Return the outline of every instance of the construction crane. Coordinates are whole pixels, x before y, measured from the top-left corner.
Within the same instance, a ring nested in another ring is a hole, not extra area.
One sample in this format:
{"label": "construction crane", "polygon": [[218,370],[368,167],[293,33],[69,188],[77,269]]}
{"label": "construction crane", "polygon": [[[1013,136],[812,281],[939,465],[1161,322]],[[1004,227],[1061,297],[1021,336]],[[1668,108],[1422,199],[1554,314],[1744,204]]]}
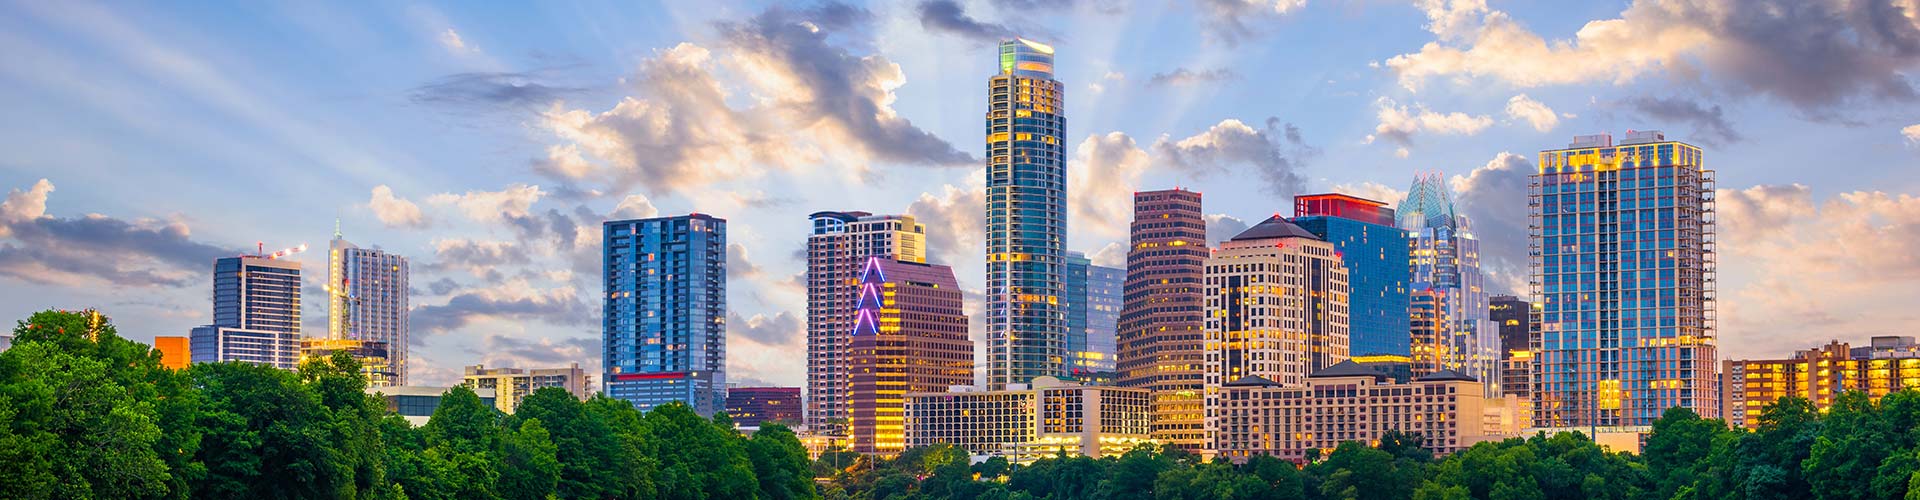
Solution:
{"label": "construction crane", "polygon": [[303,252],[307,250],[308,245],[304,243],[297,246],[279,250],[269,254],[264,251],[264,242],[257,242],[257,253],[252,255],[243,254],[242,257],[252,257],[273,260]]}

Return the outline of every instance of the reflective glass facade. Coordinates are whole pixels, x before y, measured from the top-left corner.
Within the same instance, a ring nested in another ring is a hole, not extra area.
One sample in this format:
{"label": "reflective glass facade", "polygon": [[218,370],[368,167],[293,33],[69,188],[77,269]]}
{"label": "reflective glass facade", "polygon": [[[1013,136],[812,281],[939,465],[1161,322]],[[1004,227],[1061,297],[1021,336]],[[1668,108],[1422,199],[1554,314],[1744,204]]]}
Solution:
{"label": "reflective glass facade", "polygon": [[1409,314],[1421,315],[1415,320],[1430,322],[1413,335],[1416,375],[1425,375],[1421,367],[1457,371],[1475,378],[1485,386],[1487,396],[1500,396],[1499,365],[1501,359],[1498,332],[1489,318],[1489,301],[1478,259],[1478,240],[1472,233],[1468,219],[1455,213],[1449,189],[1441,172],[1418,175],[1398,211],[1398,223],[1408,236],[1409,292],[1429,294],[1415,301],[1432,309],[1417,308]]}
{"label": "reflective glass facade", "polygon": [[1063,89],[1052,73],[1053,48],[1018,38],[1000,44],[1000,72],[989,79],[989,108],[986,114],[987,343],[988,386],[995,390],[1039,377],[1065,374],[1067,363],[1065,299],[1066,265],[1065,259],[1066,213]]}
{"label": "reflective glass facade", "polygon": [[643,411],[668,402],[683,401],[704,416],[721,410],[724,403],[726,327],[726,220],[699,214],[681,216],[604,222],[603,378],[608,396],[629,401]]}
{"label": "reflective glass facade", "polygon": [[1407,233],[1394,227],[1336,216],[1307,216],[1294,218],[1292,222],[1332,244],[1347,268],[1350,289],[1349,306],[1350,352],[1354,355],[1410,355],[1408,279],[1409,275]]}

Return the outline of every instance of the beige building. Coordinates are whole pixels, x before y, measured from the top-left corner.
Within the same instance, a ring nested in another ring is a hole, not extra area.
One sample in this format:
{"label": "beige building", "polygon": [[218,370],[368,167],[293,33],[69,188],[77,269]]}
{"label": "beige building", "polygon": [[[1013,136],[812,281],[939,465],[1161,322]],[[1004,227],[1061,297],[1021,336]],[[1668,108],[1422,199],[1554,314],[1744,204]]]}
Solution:
{"label": "beige building", "polygon": [[1405,383],[1394,383],[1381,372],[1346,361],[1311,375],[1302,386],[1286,386],[1258,376],[1246,376],[1223,385],[1217,394],[1219,405],[1210,405],[1206,424],[1208,456],[1225,456],[1240,463],[1255,455],[1268,455],[1295,462],[1304,462],[1312,449],[1324,455],[1346,440],[1374,444],[1388,431],[1418,434],[1425,439],[1423,446],[1442,456],[1481,442],[1502,439],[1520,433],[1518,398],[1487,399],[1477,379],[1446,369]]}
{"label": "beige building", "polygon": [[1332,245],[1277,215],[1237,235],[1214,250],[1205,263],[1205,384],[1209,410],[1213,407],[1212,397],[1224,383],[1254,375],[1290,387],[1304,384],[1309,374],[1348,359],[1349,353],[1347,270]]}
{"label": "beige building", "polygon": [[566,390],[582,400],[590,398],[594,392],[590,376],[576,363],[564,368],[529,369],[507,368],[485,368],[483,364],[465,367],[464,385],[478,389],[494,390],[496,395],[493,404],[505,413],[513,413],[520,400],[535,390],[548,387],[558,387]]}
{"label": "beige building", "polygon": [[1722,413],[1732,426],[1757,430],[1762,412],[1780,399],[1791,396],[1805,398],[1824,413],[1840,394],[1850,391],[1861,391],[1876,399],[1889,393],[1909,388],[1920,388],[1920,345],[1913,337],[1879,336],[1870,339],[1869,345],[1857,348],[1836,340],[1824,346],[1796,352],[1788,359],[1724,360],[1721,372],[1721,387],[1726,393],[1720,398],[1725,407]]}
{"label": "beige building", "polygon": [[852,358],[849,333],[854,328],[863,273],[870,258],[877,257],[908,263],[927,264],[925,226],[909,215],[878,215],[857,211],[842,212],[824,211],[810,214],[811,231],[807,240],[807,265],[805,277],[807,288],[807,377],[804,418],[808,428],[822,436],[846,436],[851,415],[850,379]]}
{"label": "beige building", "polygon": [[1037,377],[1032,384],[1010,384],[1006,390],[984,391],[962,388],[949,392],[907,394],[906,411],[906,446],[915,447],[946,443],[965,449],[976,456],[1002,456],[1015,463],[1026,463],[1063,452],[1094,457],[1123,453],[1142,442],[1150,442],[1148,390],[1105,386],[1084,386],[1060,381],[1053,377]]}

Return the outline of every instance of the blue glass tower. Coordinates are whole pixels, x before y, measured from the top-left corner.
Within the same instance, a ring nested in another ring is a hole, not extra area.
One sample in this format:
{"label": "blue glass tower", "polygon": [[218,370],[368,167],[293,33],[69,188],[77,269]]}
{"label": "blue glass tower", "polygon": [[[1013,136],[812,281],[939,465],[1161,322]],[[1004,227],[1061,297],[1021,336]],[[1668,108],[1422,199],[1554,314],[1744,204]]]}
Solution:
{"label": "blue glass tower", "polygon": [[604,222],[603,367],[607,395],[631,402],[642,411],[674,401],[684,402],[704,416],[724,409],[726,322],[726,220],[701,214],[683,216]]}
{"label": "blue glass tower", "polygon": [[1489,300],[1478,258],[1478,241],[1472,232],[1469,219],[1455,212],[1444,176],[1438,171],[1418,175],[1398,210],[1398,226],[1407,231],[1409,247],[1409,293],[1430,295],[1433,307],[1422,314],[1430,317],[1432,324],[1413,339],[1416,376],[1439,370],[1454,370],[1471,376],[1482,383],[1488,397],[1501,396],[1499,377],[1500,352],[1498,332],[1491,321]]}
{"label": "blue glass tower", "polygon": [[1010,384],[1024,384],[1037,377],[1066,375],[1068,356],[1064,282],[1068,279],[1065,258],[1066,214],[1063,85],[1052,77],[1053,48],[1033,41],[1018,39],[1003,42],[999,48],[999,72],[989,79],[989,107],[986,113],[986,263],[988,387],[996,391]]}
{"label": "blue glass tower", "polygon": [[[1343,195],[1342,194],[1298,196],[1294,224],[1333,244],[1348,270],[1350,353],[1355,356],[1387,355],[1410,356],[1408,270],[1409,251],[1407,233],[1383,222],[1392,222],[1393,212],[1382,203]],[[1299,203],[1310,199],[1341,202],[1340,205],[1369,207],[1368,214],[1384,214],[1384,218],[1357,216],[1358,211],[1320,210],[1305,208],[1325,206],[1329,203]]]}

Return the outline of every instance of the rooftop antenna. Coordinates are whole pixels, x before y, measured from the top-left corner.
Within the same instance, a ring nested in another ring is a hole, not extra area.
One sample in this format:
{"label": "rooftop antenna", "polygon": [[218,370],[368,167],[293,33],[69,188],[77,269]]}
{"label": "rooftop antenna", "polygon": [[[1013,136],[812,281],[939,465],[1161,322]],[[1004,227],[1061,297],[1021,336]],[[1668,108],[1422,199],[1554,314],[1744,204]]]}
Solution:
{"label": "rooftop antenna", "polygon": [[342,236],[340,219],[336,217],[335,225],[335,229],[333,233],[333,239],[342,239]]}

